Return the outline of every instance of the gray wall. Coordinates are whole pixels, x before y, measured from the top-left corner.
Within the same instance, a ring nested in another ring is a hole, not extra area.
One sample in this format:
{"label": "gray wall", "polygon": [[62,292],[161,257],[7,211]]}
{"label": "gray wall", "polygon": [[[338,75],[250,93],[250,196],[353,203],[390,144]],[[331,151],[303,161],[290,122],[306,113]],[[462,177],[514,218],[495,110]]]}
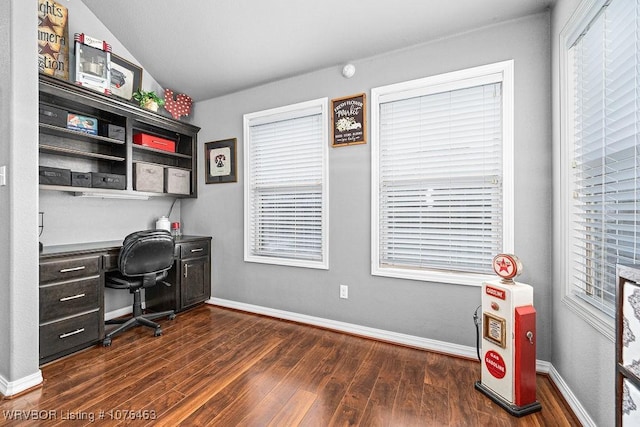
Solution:
{"label": "gray wall", "polygon": [[566,24],[580,3],[580,0],[558,0],[552,14],[552,41],[553,145],[552,151],[553,163],[553,225],[554,229],[553,250],[553,305],[554,331],[552,345],[553,358],[552,363],[589,415],[598,426],[614,426],[615,388],[615,352],[614,343],[579,317],[563,303],[565,282],[560,269],[563,265],[562,244],[563,227],[561,221],[561,209],[563,201],[561,199],[560,165],[561,157],[560,132],[561,128],[560,115],[560,103],[559,34]]}
{"label": "gray wall", "polygon": [[[238,183],[206,185],[201,173],[198,199],[184,201],[182,216],[196,233],[214,235],[212,293],[215,297],[467,346],[475,346],[475,330],[472,319],[473,312],[480,303],[480,288],[370,276],[371,144],[330,149],[329,244],[330,269],[326,271],[243,262],[243,155],[242,114],[323,97],[334,98],[369,91],[374,87],[510,59],[515,62],[515,252],[523,261],[525,268],[521,281],[533,285],[538,316],[538,359],[551,360],[552,329],[551,243],[550,74],[550,14],[543,13],[357,62],[355,76],[348,80],[340,76],[341,67],[326,69],[227,96],[198,103],[194,109],[194,122],[203,128],[199,136],[201,156],[206,141],[238,137]],[[349,300],[339,300],[339,284],[349,285]],[[205,169],[202,156],[198,168]]]}
{"label": "gray wall", "polygon": [[37,45],[33,38],[37,24],[36,3],[16,0],[0,0],[0,56],[0,164],[7,167],[7,185],[0,187],[0,296],[0,383],[10,391],[23,385],[30,386],[41,379],[38,367],[38,287],[37,222],[37,163],[23,160],[37,158],[37,123],[32,119],[37,113]]}
{"label": "gray wall", "polygon": [[[8,119],[11,106],[8,94],[11,86],[9,61],[11,25],[10,13],[4,13],[0,17],[0,142],[0,166],[9,164],[9,144],[3,141],[10,141],[10,131]],[[9,300],[11,283],[7,283],[10,268],[9,257],[10,249],[8,245],[0,245],[0,293],[0,325],[8,325],[10,319]],[[8,187],[0,187],[0,222],[5,224],[9,222],[11,211],[9,205],[9,192]],[[9,351],[0,351],[0,377],[8,378],[10,364]],[[10,341],[10,336],[8,328],[0,327],[0,348],[5,349],[9,347]],[[9,230],[4,226],[0,231],[0,242],[9,242]],[[9,0],[0,0],[0,9],[10,12],[11,6]]]}

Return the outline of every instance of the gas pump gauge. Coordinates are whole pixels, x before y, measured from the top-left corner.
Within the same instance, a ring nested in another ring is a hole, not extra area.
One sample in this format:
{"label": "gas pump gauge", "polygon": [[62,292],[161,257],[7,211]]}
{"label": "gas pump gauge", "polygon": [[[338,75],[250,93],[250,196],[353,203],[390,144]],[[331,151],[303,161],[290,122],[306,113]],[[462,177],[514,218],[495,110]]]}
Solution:
{"label": "gas pump gauge", "polygon": [[500,254],[495,256],[493,260],[493,268],[495,273],[501,278],[503,283],[511,283],[514,281],[512,279],[518,276],[522,271],[522,264],[518,257],[514,255],[506,254]]}

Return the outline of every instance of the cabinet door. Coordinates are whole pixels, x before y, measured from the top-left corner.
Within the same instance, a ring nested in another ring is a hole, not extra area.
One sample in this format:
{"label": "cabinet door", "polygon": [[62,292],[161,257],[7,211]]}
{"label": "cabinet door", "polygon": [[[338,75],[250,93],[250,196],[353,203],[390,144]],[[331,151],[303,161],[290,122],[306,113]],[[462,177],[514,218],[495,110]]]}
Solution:
{"label": "cabinet door", "polygon": [[178,269],[179,265],[175,263],[169,271],[167,277],[163,282],[165,283],[158,283],[154,286],[145,289],[145,308],[155,312],[170,310],[180,311],[179,301],[180,299],[180,282],[181,274]]}
{"label": "cabinet door", "polygon": [[181,271],[182,275],[181,280],[181,309],[207,300],[210,296],[210,265],[208,257],[200,257],[180,261]]}

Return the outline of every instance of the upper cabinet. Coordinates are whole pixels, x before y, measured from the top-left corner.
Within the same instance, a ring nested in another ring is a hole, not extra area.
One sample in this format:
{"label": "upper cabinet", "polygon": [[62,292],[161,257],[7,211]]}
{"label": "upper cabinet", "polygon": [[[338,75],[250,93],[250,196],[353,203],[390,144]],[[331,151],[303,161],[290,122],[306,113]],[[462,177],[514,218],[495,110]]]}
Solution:
{"label": "upper cabinet", "polygon": [[40,188],[46,190],[67,191],[79,194],[93,194],[117,197],[149,197],[154,196],[197,197],[197,160],[196,155],[198,127],[141,108],[124,100],[104,95],[64,81],[41,74],[39,78],[39,144]]}

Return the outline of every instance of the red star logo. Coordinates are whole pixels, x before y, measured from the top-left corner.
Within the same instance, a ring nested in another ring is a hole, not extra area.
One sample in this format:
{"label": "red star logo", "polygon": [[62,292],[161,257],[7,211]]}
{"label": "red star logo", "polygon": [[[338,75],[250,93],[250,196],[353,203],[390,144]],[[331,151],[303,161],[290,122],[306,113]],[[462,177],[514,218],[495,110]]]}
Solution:
{"label": "red star logo", "polygon": [[500,272],[504,271],[509,272],[511,265],[509,262],[507,262],[505,258],[502,258],[496,262],[499,267],[499,272]]}

